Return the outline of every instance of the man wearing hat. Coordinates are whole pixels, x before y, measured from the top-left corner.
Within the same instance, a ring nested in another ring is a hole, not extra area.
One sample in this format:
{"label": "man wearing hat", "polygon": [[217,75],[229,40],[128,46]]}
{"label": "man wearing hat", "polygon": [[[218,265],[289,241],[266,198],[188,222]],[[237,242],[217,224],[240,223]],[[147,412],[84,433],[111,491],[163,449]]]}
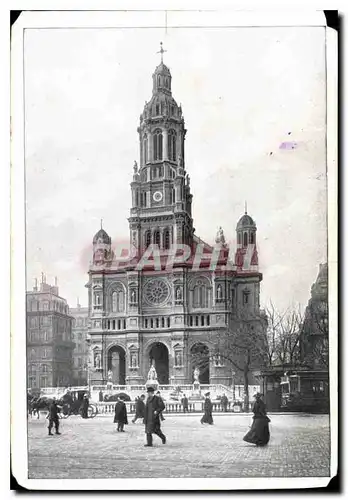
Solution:
{"label": "man wearing hat", "polygon": [[60,436],[59,427],[59,418],[58,414],[60,410],[60,408],[57,403],[57,401],[55,397],[53,397],[52,402],[49,408],[49,412],[46,418],[50,419],[49,420],[48,431],[48,435],[53,435],[51,431],[54,424],[55,428],[55,433]]}
{"label": "man wearing hat", "polygon": [[204,410],[204,414],[201,420],[201,424],[208,423],[209,425],[213,425],[212,408],[212,403],[210,399],[210,392],[207,392],[205,395]]}
{"label": "man wearing hat", "polygon": [[115,408],[114,423],[118,423],[117,430],[119,432],[125,432],[124,429],[124,425],[128,425],[127,410],[124,400],[124,396],[119,394],[118,399],[118,400],[115,406]]}
{"label": "man wearing hat", "polygon": [[88,411],[89,403],[88,394],[84,394],[82,403],[81,408],[81,414],[82,418],[87,419],[88,417]]}
{"label": "man wearing hat", "polygon": [[154,388],[150,386],[147,389],[148,397],[146,402],[144,419],[146,438],[147,436],[147,443],[145,446],[153,447],[153,443],[152,434],[157,434],[165,445],[166,441],[166,436],[162,433],[161,429],[160,418],[160,413],[165,409],[165,405],[162,399],[154,394]]}

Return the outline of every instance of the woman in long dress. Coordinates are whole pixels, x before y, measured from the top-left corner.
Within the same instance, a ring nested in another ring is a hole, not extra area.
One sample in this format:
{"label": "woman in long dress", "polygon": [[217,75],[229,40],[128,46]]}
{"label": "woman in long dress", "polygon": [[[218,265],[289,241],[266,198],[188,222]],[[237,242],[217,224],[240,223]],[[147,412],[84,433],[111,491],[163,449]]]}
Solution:
{"label": "woman in long dress", "polygon": [[210,399],[210,392],[209,392],[205,394],[204,410],[204,414],[202,418],[201,419],[201,424],[207,423],[211,425],[213,425],[212,409],[213,407],[212,403]]}
{"label": "woman in long dress", "polygon": [[247,434],[244,436],[243,440],[249,443],[257,444],[255,446],[264,446],[268,444],[270,437],[269,428],[269,424],[270,420],[267,416],[266,411],[266,406],[262,399],[262,394],[257,393],[253,396],[255,397],[255,402],[252,410],[254,414],[253,418],[253,422],[251,427]]}

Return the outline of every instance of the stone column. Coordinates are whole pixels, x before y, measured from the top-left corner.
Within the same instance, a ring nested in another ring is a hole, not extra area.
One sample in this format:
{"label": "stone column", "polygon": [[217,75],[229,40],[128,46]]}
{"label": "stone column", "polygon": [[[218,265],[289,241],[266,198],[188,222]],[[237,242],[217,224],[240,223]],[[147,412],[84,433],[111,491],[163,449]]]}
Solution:
{"label": "stone column", "polygon": [[140,151],[140,166],[143,166],[144,162],[143,147],[143,139],[140,135],[139,145]]}
{"label": "stone column", "polygon": [[136,188],[134,187],[132,187],[132,207],[135,208],[137,204],[136,203]]}
{"label": "stone column", "polygon": [[169,130],[165,129],[163,131],[163,160],[168,160],[168,131]]}
{"label": "stone column", "polygon": [[148,161],[151,162],[153,161],[152,151],[153,149],[153,143],[152,145],[153,139],[152,135],[149,131],[148,136]]}

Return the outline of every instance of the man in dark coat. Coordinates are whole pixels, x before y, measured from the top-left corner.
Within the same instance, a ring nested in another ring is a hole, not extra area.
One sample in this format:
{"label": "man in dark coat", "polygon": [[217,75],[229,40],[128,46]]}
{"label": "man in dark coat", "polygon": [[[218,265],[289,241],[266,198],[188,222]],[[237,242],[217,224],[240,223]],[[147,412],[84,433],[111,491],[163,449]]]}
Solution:
{"label": "man in dark coat", "polygon": [[224,393],[221,398],[221,402],[222,410],[225,412],[227,412],[228,403],[229,403],[227,396]]}
{"label": "man in dark coat", "polygon": [[145,404],[144,399],[145,401],[145,395],[141,395],[141,396],[137,398],[135,406],[135,415],[132,421],[134,424],[138,418],[144,419],[145,409]]}
{"label": "man in dark coat", "polygon": [[103,402],[104,394],[103,396],[103,392],[101,389],[99,392],[99,402]]}
{"label": "man in dark coat", "polygon": [[163,400],[154,394],[154,388],[149,386],[147,390],[148,393],[148,397],[145,408],[145,414],[144,419],[147,442],[146,446],[152,447],[153,443],[152,434],[158,435],[161,439],[163,444],[167,443],[166,442],[166,437],[161,431],[160,414],[165,408]]}
{"label": "man in dark coat", "polygon": [[124,424],[128,425],[127,413],[127,409],[124,401],[122,396],[119,396],[118,400],[115,406],[115,410],[114,423],[118,422],[117,431],[120,432],[125,432],[124,429]]}
{"label": "man in dark coat", "polygon": [[184,393],[181,403],[182,402],[183,407],[183,411],[184,413],[188,412],[188,399]]}
{"label": "man in dark coat", "polygon": [[59,418],[58,414],[60,410],[60,408],[57,404],[56,398],[54,397],[51,404],[49,408],[48,418],[49,420],[48,431],[48,435],[53,435],[51,431],[53,426],[54,424],[55,426],[55,433],[60,436],[59,427]]}
{"label": "man in dark coat", "polygon": [[83,401],[81,407],[81,412],[82,418],[87,419],[88,417],[88,413],[89,401],[88,396],[86,393],[83,398]]}
{"label": "man in dark coat", "polygon": [[[156,395],[162,402],[164,405],[163,399],[162,399],[160,391],[157,391]],[[162,412],[160,412],[160,420],[162,421],[166,420],[165,419]]]}
{"label": "man in dark coat", "polygon": [[213,425],[212,408],[212,404],[210,398],[210,392],[209,392],[205,394],[204,410],[204,414],[201,420],[201,424],[208,423],[209,425]]}

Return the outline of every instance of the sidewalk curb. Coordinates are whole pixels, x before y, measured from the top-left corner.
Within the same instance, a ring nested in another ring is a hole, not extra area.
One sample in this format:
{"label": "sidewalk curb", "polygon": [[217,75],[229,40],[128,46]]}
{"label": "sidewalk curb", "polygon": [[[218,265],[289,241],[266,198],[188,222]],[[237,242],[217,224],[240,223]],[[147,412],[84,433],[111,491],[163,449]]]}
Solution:
{"label": "sidewalk curb", "polygon": [[[316,414],[312,413],[298,412],[275,412],[275,413],[271,412],[266,414],[269,416],[306,416],[329,415],[329,414],[318,413]],[[254,413],[238,413],[228,412],[226,413],[213,413],[213,418],[222,417],[252,417]],[[166,420],[171,417],[199,417],[203,416],[204,412],[195,412],[197,413],[191,412],[193,413],[185,413],[187,414],[179,413],[174,413],[164,414]],[[105,418],[110,417],[110,418],[114,416],[114,412],[107,414],[97,414],[95,418],[100,417]],[[130,416],[135,414],[127,414]]]}

